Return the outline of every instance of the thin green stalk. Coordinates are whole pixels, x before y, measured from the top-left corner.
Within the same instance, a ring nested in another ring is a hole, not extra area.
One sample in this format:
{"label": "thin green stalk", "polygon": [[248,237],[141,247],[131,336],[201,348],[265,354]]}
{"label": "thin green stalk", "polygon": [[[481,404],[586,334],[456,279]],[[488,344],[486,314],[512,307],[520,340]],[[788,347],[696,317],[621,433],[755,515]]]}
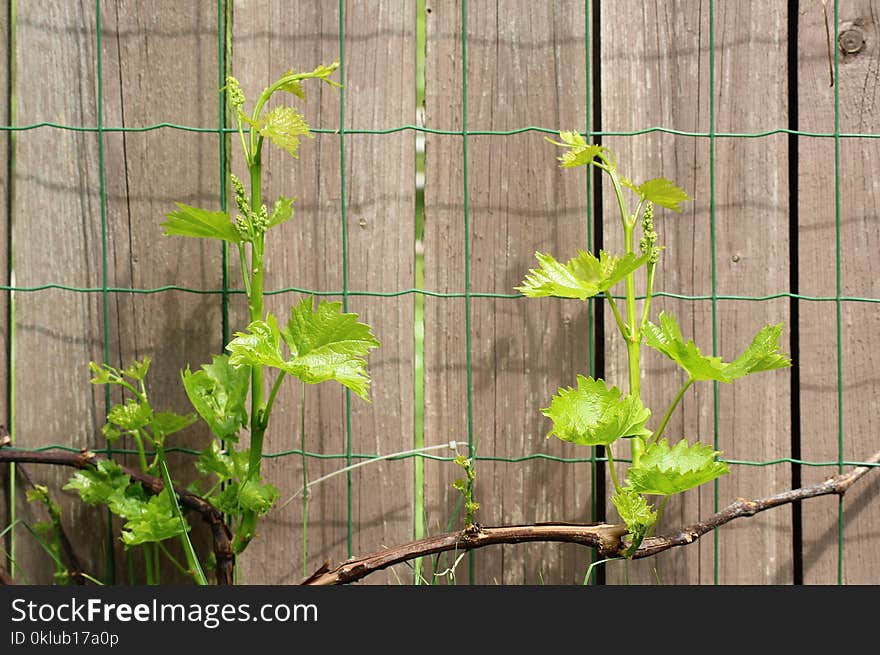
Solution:
{"label": "thin green stalk", "polygon": [[149,587],[157,584],[154,568],[154,562],[149,548],[149,544],[145,544],[143,548],[145,567],[146,583]]}
{"label": "thin green stalk", "polygon": [[162,542],[156,542],[156,544],[163,555],[165,555],[166,559],[172,563],[179,571],[188,576],[192,576],[192,572],[187,570],[167,549]]}
{"label": "thin green stalk", "polygon": [[306,400],[306,390],[305,383],[302,383],[301,396],[301,436],[302,466],[302,480],[303,484],[302,491],[302,568],[304,578],[308,575],[308,537],[307,533],[308,525],[308,473],[307,469],[308,463],[308,459],[306,455],[306,437],[305,422]]}
{"label": "thin green stalk", "polygon": [[657,430],[651,439],[655,443],[659,441],[660,437],[663,433],[673,412],[678,405],[685,393],[695,381],[693,378],[689,378],[688,380],[680,389],[665,413]]}
{"label": "thin green stalk", "polygon": [[148,467],[145,450],[142,437],[139,430],[136,430],[131,433],[136,443],[141,471],[144,473],[148,473]]}
{"label": "thin green stalk", "polygon": [[152,543],[149,554],[153,560],[153,565],[155,577],[155,584],[160,586],[161,582],[161,570],[158,543]]}
{"label": "thin green stalk", "polygon": [[605,297],[609,302],[611,308],[620,333],[626,340],[628,330],[622,318],[614,298],[607,290],[605,293]]}
{"label": "thin green stalk", "polygon": [[643,331],[649,319],[649,313],[653,292],[653,287],[656,265],[656,263],[649,262],[647,265],[646,280],[646,288],[645,299],[643,307],[643,313],[640,325],[640,331]]}
{"label": "thin green stalk", "polygon": [[183,531],[181,535],[181,541],[189,568],[192,576],[199,585],[207,585],[207,581],[189,537],[187,529],[187,524],[180,509],[168,467],[164,451],[163,445],[157,443],[156,448],[163,480],[167,491],[172,501],[172,505],[175,515],[180,522]]}
{"label": "thin green stalk", "polygon": [[622,489],[619,483],[617,475],[615,468],[615,464],[613,455],[610,444],[606,448],[606,452],[608,459],[609,471],[611,476],[612,482],[617,492],[621,492]]}
{"label": "thin green stalk", "polygon": [[272,388],[265,408],[263,412],[263,417],[264,419],[263,424],[264,428],[266,427],[278,392],[282,382],[286,375],[286,371],[280,371],[280,372]]}

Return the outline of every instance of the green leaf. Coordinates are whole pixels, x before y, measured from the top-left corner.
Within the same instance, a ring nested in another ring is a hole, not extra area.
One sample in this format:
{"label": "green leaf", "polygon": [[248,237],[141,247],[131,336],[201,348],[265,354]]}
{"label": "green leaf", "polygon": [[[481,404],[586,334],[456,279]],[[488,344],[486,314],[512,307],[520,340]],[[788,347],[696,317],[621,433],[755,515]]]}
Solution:
{"label": "green leaf", "polygon": [[122,540],[128,547],[150,542],[157,542],[181,535],[184,532],[179,519],[174,512],[172,500],[166,487],[161,493],[150,498],[141,512],[136,516],[131,517],[125,524],[121,534]]}
{"label": "green leaf", "polygon": [[157,438],[161,439],[182,430],[196,422],[196,418],[194,414],[181,415],[173,412],[161,412],[154,415],[151,425]]}
{"label": "green leaf", "polygon": [[615,494],[611,499],[621,518],[625,523],[632,541],[624,554],[627,558],[635,553],[648,531],[657,521],[658,515],[642,496],[629,487],[625,487]]}
{"label": "green leaf", "polygon": [[229,363],[233,366],[237,367],[246,366],[250,367],[259,366],[267,366],[277,368],[283,368],[285,362],[280,346],[281,338],[275,317],[270,312],[265,321],[255,321],[248,325],[245,332],[236,332],[234,338],[225,348],[230,352]]}
{"label": "green leaf", "polygon": [[225,450],[219,442],[215,440],[205,449],[201,452],[196,463],[197,470],[206,475],[214,474],[222,481],[246,478],[248,470],[248,454],[247,450],[241,451]]}
{"label": "green leaf", "polygon": [[634,191],[644,200],[677,212],[681,213],[680,203],[691,200],[687,193],[668,179],[662,178],[655,178],[645,182],[639,186],[635,186],[630,180],[626,179],[621,180],[621,183]]}
{"label": "green leaf", "polygon": [[84,469],[75,473],[62,489],[77,491],[84,502],[91,505],[102,504],[107,505],[113,513],[124,518],[136,515],[142,511],[145,504],[145,495],[139,484],[131,483],[130,476],[122,470],[119,465],[109,460],[99,460],[95,469]]}
{"label": "green leaf", "polygon": [[182,203],[175,203],[179,209],[166,215],[167,220],[162,225],[165,229],[164,235],[171,235],[218,239],[234,243],[241,243],[241,237],[226,212],[214,212],[186,205]]}
{"label": "green leaf", "polygon": [[[312,299],[303,299],[291,309],[291,317],[283,331],[278,330],[276,319],[270,313],[265,321],[255,321],[248,326],[246,333],[236,333],[236,337],[226,348],[231,352],[230,363],[236,366],[251,366],[264,365],[280,369],[309,384],[314,384],[334,379],[366,400],[370,379],[366,371],[366,357],[371,349],[378,347],[380,343],[372,334],[369,326],[358,322],[356,313],[342,313],[342,303],[320,301],[316,309]],[[282,336],[290,351],[291,359],[285,359],[279,343]]]}
{"label": "green leaf", "polygon": [[302,83],[306,79],[319,79],[334,87],[341,87],[342,85],[328,78],[339,66],[339,62],[335,62],[328,66],[319,65],[311,72],[297,73],[293,70],[288,71],[280,78],[278,89],[291,93],[304,100],[306,96]]}
{"label": "green leaf", "polygon": [[569,148],[570,149],[557,159],[561,162],[560,166],[564,168],[570,168],[577,167],[593,163],[595,158],[607,149],[602,146],[587,143],[583,136],[576,132],[572,131],[563,131],[558,134],[563,142],[558,142],[546,137],[547,141],[557,146]]}
{"label": "green leaf", "polygon": [[293,207],[296,197],[287,198],[280,195],[278,200],[275,204],[269,218],[269,223],[268,228],[274,227],[283,223],[290,219],[293,215]]}
{"label": "green leaf", "polygon": [[182,374],[184,387],[193,407],[208,425],[214,435],[223,440],[236,439],[238,430],[247,423],[246,401],[250,380],[250,372],[247,367],[233,366],[228,355],[215,355],[211,364],[202,365],[200,370],[193,372],[188,368]]}
{"label": "green leaf", "polygon": [[212,499],[213,504],[222,512],[235,515],[241,514],[245,511],[252,511],[259,515],[263,515],[269,511],[277,500],[279,492],[272,484],[265,484],[252,480],[243,483],[235,482],[230,483],[219,495]]}
{"label": "green leaf", "polygon": [[638,397],[628,395],[621,397],[621,391],[616,387],[608,388],[604,380],[577,375],[577,389],[561,388],[553,398],[549,407],[540,411],[553,421],[553,428],[547,436],[555,436],[559,439],[581,445],[596,446],[607,446],[622,437],[648,437],[652,433],[644,427],[651,415],[650,410],[644,407]]}
{"label": "green leaf", "polygon": [[119,404],[112,407],[107,416],[108,423],[124,431],[131,431],[143,428],[149,424],[152,416],[152,409],[148,402],[129,399],[123,404]]}
{"label": "green leaf", "polygon": [[148,355],[139,361],[135,360],[126,368],[121,371],[121,374],[140,382],[144,381],[147,375],[151,362],[151,358]]}
{"label": "green leaf", "polygon": [[649,445],[637,464],[628,469],[627,474],[631,488],[639,493],[670,496],[701,485],[729,472],[728,464],[715,460],[720,453],[709,446],[698,443],[688,446],[686,440],[681,440],[671,448],[665,438],[658,442]]}
{"label": "green leaf", "polygon": [[295,108],[284,106],[278,106],[269,111],[263,118],[256,122],[249,121],[259,132],[262,136],[269,139],[277,146],[285,150],[294,158],[298,158],[298,150],[301,137],[305,136],[312,137],[309,127],[303,115]]}
{"label": "green leaf", "polygon": [[791,365],[791,360],[784,354],[778,352],[782,324],[764,327],[756,336],[749,347],[733,363],[724,363],[720,357],[703,355],[692,340],[685,342],[675,316],[671,313],[661,312],[658,326],[648,322],[644,330],[647,345],[657,350],[679,364],[694,380],[715,380],[727,383],[751,373],[787,367]]}
{"label": "green leaf", "polygon": [[738,357],[726,367],[725,373],[730,381],[756,372],[767,371],[791,366],[791,359],[785,354],[779,352],[779,341],[783,327],[782,323],[766,326],[759,331],[748,348]]}
{"label": "green leaf", "polygon": [[291,308],[290,318],[281,335],[290,350],[292,357],[282,368],[306,383],[314,384],[329,380],[336,380],[366,400],[370,379],[366,369],[366,358],[371,350],[380,346],[369,325],[358,322],[358,314],[342,312],[342,302],[319,301],[316,309],[312,298],[305,298]]}
{"label": "green leaf", "polygon": [[522,285],[515,288],[528,297],[540,297],[551,296],[584,300],[609,289],[648,261],[649,254],[638,256],[633,253],[629,253],[621,257],[609,255],[606,251],[600,251],[600,257],[596,258],[593,254],[578,249],[578,255],[563,265],[551,256],[536,252],[536,258],[541,265],[541,269],[531,269]]}

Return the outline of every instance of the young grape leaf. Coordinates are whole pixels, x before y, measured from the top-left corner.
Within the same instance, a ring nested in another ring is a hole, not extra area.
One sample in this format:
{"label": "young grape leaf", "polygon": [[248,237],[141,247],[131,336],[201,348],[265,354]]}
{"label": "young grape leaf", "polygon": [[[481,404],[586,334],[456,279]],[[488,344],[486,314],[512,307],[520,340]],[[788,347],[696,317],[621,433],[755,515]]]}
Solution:
{"label": "young grape leaf", "polygon": [[109,460],[99,460],[95,469],[84,469],[75,473],[62,489],[77,491],[84,502],[91,505],[104,504],[108,506],[113,513],[124,518],[136,515],[142,511],[146,502],[145,493],[139,484],[131,482],[129,475],[123,471],[119,465]]}
{"label": "young grape leaf", "polygon": [[553,421],[553,428],[547,436],[555,436],[561,440],[588,446],[606,446],[620,438],[637,436],[648,437],[652,433],[644,427],[651,415],[650,410],[644,407],[638,397],[628,395],[621,398],[621,391],[616,387],[608,388],[605,381],[577,375],[577,389],[561,388],[551,401],[550,407],[542,409],[542,413]]}
{"label": "young grape leaf", "polygon": [[155,437],[159,440],[186,428],[196,422],[196,418],[194,414],[181,415],[173,412],[160,412],[154,415],[151,425]]}
{"label": "young grape leaf", "polygon": [[692,340],[685,342],[675,316],[671,313],[661,312],[658,326],[647,322],[644,331],[647,345],[657,350],[679,364],[694,380],[715,380],[727,383],[744,376],[757,372],[787,367],[792,364],[787,355],[779,352],[779,340],[782,330],[782,324],[767,326],[758,333],[748,348],[731,363],[724,363],[720,357],[704,356]]}
{"label": "young grape leaf", "polygon": [[623,556],[629,557],[634,554],[643,540],[647,532],[657,520],[657,514],[642,496],[629,487],[625,487],[615,494],[611,499],[621,518],[626,523],[631,542]]}
{"label": "young grape leaf", "polygon": [[157,495],[150,498],[140,513],[135,516],[130,517],[123,527],[121,537],[124,544],[129,547],[149,542],[159,542],[183,534],[183,530],[180,519],[175,515],[171,497],[167,488]]}
{"label": "young grape leaf", "polygon": [[300,137],[304,136],[313,137],[303,115],[295,108],[284,106],[276,106],[262,118],[255,122],[250,120],[246,121],[257,129],[262,136],[269,139],[277,146],[285,150],[294,158],[298,158],[298,149],[300,142]]}
{"label": "young grape leaf", "polygon": [[665,438],[649,445],[637,464],[628,469],[627,474],[630,485],[634,491],[644,494],[662,495],[667,496],[676,494],[701,485],[729,472],[728,464],[716,460],[716,456],[720,453],[709,446],[698,443],[689,446],[684,438],[671,448]]}
{"label": "young grape leaf", "polygon": [[165,228],[164,235],[171,235],[218,239],[234,243],[241,243],[241,237],[237,229],[231,221],[228,212],[214,212],[186,205],[182,203],[175,203],[179,209],[166,215],[167,220],[160,225]]}
{"label": "young grape leaf", "polygon": [[196,465],[197,470],[204,475],[214,474],[222,481],[237,479],[245,479],[248,471],[248,451],[225,450],[219,442],[215,440],[205,449],[200,453]]}
{"label": "young grape leaf", "polygon": [[294,212],[293,207],[296,197],[287,198],[280,195],[278,200],[275,204],[269,218],[269,228],[282,224],[292,217]]}
{"label": "young grape leaf", "polygon": [[630,180],[623,178],[621,183],[631,189],[639,195],[641,199],[680,213],[681,211],[680,203],[691,200],[687,193],[668,179],[662,178],[656,178],[649,180],[638,186],[634,185]]}
{"label": "young grape leaf", "polygon": [[136,381],[141,382],[145,380],[151,363],[151,358],[147,356],[140,361],[135,360],[126,368],[121,371],[121,374],[126,376]]}
{"label": "young grape leaf", "polygon": [[227,355],[215,355],[211,364],[202,365],[200,370],[193,372],[188,368],[181,374],[185,390],[193,407],[208,425],[214,435],[223,440],[235,439],[239,430],[247,421],[246,401],[250,380],[250,373],[247,367],[238,367],[231,365]]}
{"label": "young grape leaf", "polygon": [[301,82],[306,79],[319,79],[334,87],[341,87],[342,85],[328,78],[339,66],[339,62],[335,62],[328,66],[319,65],[311,72],[301,73],[297,73],[293,70],[287,71],[279,81],[281,83],[278,88],[282,90],[293,94],[301,99],[305,100],[306,96],[303,86]]}
{"label": "young grape leaf", "polygon": [[571,168],[586,165],[594,162],[595,157],[599,155],[607,149],[602,146],[587,143],[583,136],[574,131],[561,131],[559,135],[563,142],[557,142],[545,136],[547,141],[556,146],[569,148],[570,149],[557,159],[561,162],[560,166],[564,168]]}
{"label": "young grape leaf", "polygon": [[237,515],[245,511],[252,511],[259,515],[264,515],[273,507],[279,495],[278,491],[273,485],[262,483],[252,480],[243,483],[235,482],[229,483],[220,494],[211,499],[216,508],[225,513]]}
{"label": "young grape leaf", "polygon": [[112,407],[107,416],[108,425],[109,424],[124,431],[131,431],[143,428],[149,424],[153,412],[148,402],[131,399],[127,399],[124,404],[119,404]]}
{"label": "young grape leaf", "polygon": [[[311,299],[304,299],[291,308],[291,317],[283,331],[278,330],[276,319],[270,313],[265,321],[257,321],[248,326],[248,333],[238,333],[226,348],[231,352],[230,363],[236,366],[265,365],[280,369],[309,384],[314,384],[329,380],[336,380],[366,400],[370,379],[366,371],[366,357],[371,349],[378,347],[380,343],[372,334],[369,326],[358,322],[356,314],[342,312],[342,303],[321,301],[315,309]],[[290,350],[291,359],[285,359],[280,346],[282,337]]]}
{"label": "young grape leaf", "polygon": [[648,261],[649,254],[638,256],[633,253],[629,253],[621,257],[609,255],[606,251],[600,251],[600,257],[596,258],[593,254],[578,249],[578,255],[563,265],[551,256],[536,252],[536,258],[541,265],[541,269],[531,269],[520,287],[515,288],[528,297],[540,297],[551,296],[584,300],[609,289]]}
{"label": "young grape leaf", "polygon": [[760,330],[749,346],[743,353],[727,366],[725,373],[730,380],[736,379],[756,372],[767,371],[791,366],[791,359],[785,354],[779,352],[779,340],[784,326],[780,323],[766,326]]}

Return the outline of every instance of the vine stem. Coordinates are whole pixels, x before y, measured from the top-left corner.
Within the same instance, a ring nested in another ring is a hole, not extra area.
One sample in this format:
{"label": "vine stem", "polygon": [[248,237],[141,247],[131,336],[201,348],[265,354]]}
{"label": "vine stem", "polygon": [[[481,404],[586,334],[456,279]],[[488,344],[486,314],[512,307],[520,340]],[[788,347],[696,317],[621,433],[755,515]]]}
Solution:
{"label": "vine stem", "polygon": [[304,381],[301,386],[301,435],[302,467],[302,556],[303,576],[308,576],[308,538],[307,534],[308,522],[308,489],[309,485],[308,478],[308,458],[306,452],[306,433],[305,429],[306,425],[305,417],[306,405],[306,387]]}
{"label": "vine stem", "polygon": [[615,463],[610,444],[606,446],[606,451],[608,458],[609,471],[611,476],[612,482],[617,492],[621,492],[621,486],[620,486],[615,468]]}
{"label": "vine stem", "polygon": [[693,378],[689,378],[688,380],[680,389],[665,413],[657,430],[652,438],[652,443],[657,443],[664,431],[672,414],[680,402],[685,392],[692,386],[695,381]]}

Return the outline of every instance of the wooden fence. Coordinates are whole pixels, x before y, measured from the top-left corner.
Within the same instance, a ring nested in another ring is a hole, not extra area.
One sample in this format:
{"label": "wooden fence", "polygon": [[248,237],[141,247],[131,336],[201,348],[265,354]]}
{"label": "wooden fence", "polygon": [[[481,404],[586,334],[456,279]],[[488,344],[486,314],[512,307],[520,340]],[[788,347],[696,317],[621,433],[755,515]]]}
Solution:
{"label": "wooden fence", "polygon": [[[427,0],[425,61],[424,268],[424,300],[424,431],[427,445],[472,439],[478,447],[477,492],[483,525],[613,518],[601,462],[503,461],[543,453],[564,458],[590,458],[590,452],[544,437],[549,426],[538,410],[593,362],[610,382],[625,385],[625,360],[608,317],[597,327],[580,301],[506,299],[533,264],[536,249],[566,258],[589,243],[620,249],[608,192],[593,206],[585,170],[560,171],[542,132],[519,128],[598,130],[634,179],[669,176],[694,197],[682,214],[660,213],[657,226],[667,247],[658,273],[656,310],[672,310],[704,351],[712,349],[714,319],[718,353],[731,358],[765,323],[785,321],[784,341],[797,366],[717,388],[705,383],[689,392],[669,432],[711,443],[715,437],[726,458],[767,464],[738,466],[718,484],[717,502],[761,496],[833,475],[838,466],[799,466],[779,457],[825,463],[861,459],[876,451],[880,316],[870,299],[880,297],[877,167],[880,140],[847,136],[879,134],[877,2],[840,1],[842,44],[836,86],[829,86],[829,52],[822,2],[740,0],[644,2],[471,0],[464,19],[460,2]],[[214,244],[161,237],[160,223],[175,201],[220,207],[219,54],[228,46],[232,71],[252,95],[289,67],[305,69],[343,57],[345,89],[313,91],[303,112],[322,132],[303,146],[298,162],[269,149],[265,165],[269,196],[297,194],[297,212],[269,253],[267,289],[349,290],[349,307],[373,326],[383,346],[371,356],[372,404],[353,398],[347,422],[345,396],[337,385],[308,389],[306,449],[325,454],[386,454],[414,447],[415,294],[359,295],[411,289],[416,269],[417,130],[370,132],[416,124],[417,3],[413,0],[364,0],[339,2],[232,1],[228,41],[218,29],[218,2],[102,0],[99,29],[94,1],[1,0],[0,125],[27,126],[46,121],[90,130],[45,127],[0,133],[0,285],[0,403],[0,422],[13,426],[16,447],[103,448],[104,391],[89,385],[88,362],[152,356],[151,386],[154,405],[187,411],[178,371],[222,351],[224,296],[182,290],[130,293],[169,285],[196,290],[222,289],[222,252]],[[646,561],[606,565],[607,583],[834,583],[841,553],[844,582],[875,583],[880,560],[879,476],[845,496],[841,542],[836,498],[818,499],[731,524],[699,542]],[[309,568],[413,538],[413,458],[366,465],[346,475],[318,484],[309,504]],[[474,554],[474,581],[492,584],[581,583],[591,553],[577,546],[531,544],[487,549]],[[245,582],[287,584],[301,580],[301,505],[297,501],[269,515],[239,565]],[[57,493],[75,549],[96,573],[103,570],[107,516],[60,489],[70,472],[30,467],[28,474]],[[426,462],[426,530],[444,532],[455,513],[454,464],[429,458]],[[681,372],[654,352],[645,353],[644,399],[660,413],[681,383]],[[267,436],[268,453],[299,448],[300,401],[288,390]],[[51,581],[51,562],[25,531],[16,530],[16,564],[32,583]],[[714,512],[716,496],[711,485],[670,504],[664,519],[669,528]],[[302,485],[300,456],[269,459],[265,473],[287,499]],[[240,329],[247,318],[242,294],[228,295],[229,327]],[[30,523],[42,512],[24,501],[20,478],[14,515]],[[344,466],[345,458],[309,461],[312,479]],[[400,565],[372,582],[411,582],[412,570]],[[268,309],[283,313],[300,293],[272,295]],[[177,445],[201,447],[208,433],[194,428]],[[179,478],[191,477],[190,457],[172,462]],[[9,523],[9,478],[5,478],[1,523]],[[137,130],[161,123],[206,128]],[[125,580],[124,557],[115,545],[119,581]]]}

